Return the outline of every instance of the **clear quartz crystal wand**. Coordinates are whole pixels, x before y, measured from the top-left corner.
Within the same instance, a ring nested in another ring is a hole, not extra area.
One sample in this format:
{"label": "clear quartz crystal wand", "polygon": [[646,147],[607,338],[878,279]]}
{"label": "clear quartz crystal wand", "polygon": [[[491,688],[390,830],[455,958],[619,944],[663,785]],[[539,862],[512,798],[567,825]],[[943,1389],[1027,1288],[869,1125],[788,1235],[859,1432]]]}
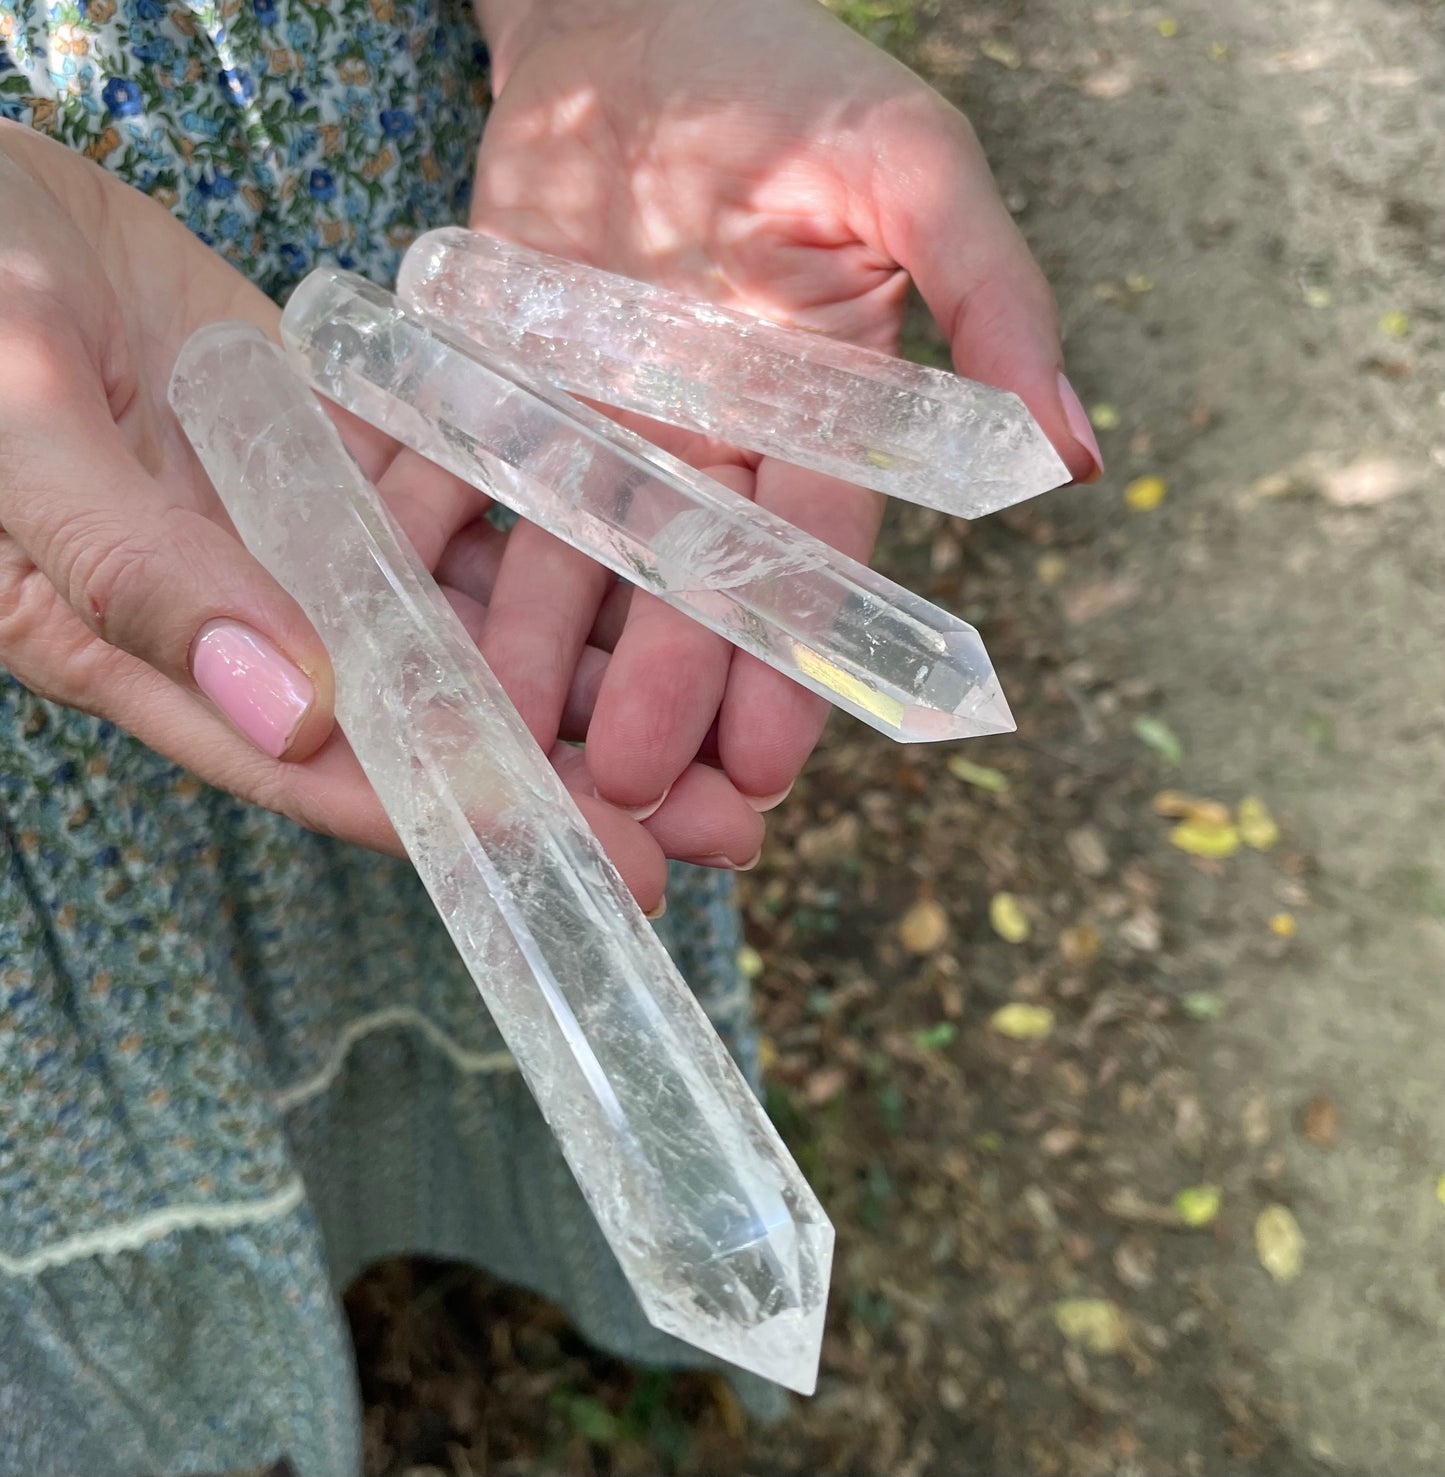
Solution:
{"label": "clear quartz crystal wand", "polygon": [[833,1228],[735,1065],[568,794],[438,588],[347,451],[322,407],[270,341],[248,324],[221,324],[202,329],[182,348],[171,384],[171,403],[243,540],[311,618],[334,663],[337,718],[438,909],[648,1318],[660,1330],[804,1394],[815,1387],[833,1242]]}
{"label": "clear quartz crystal wand", "polygon": [[407,250],[397,288],[404,301],[457,327],[479,344],[566,390],[843,478],[905,500],[973,518],[1011,505],[1070,481],[1069,471],[1018,396],[943,371],[694,300],[659,287],[451,226],[424,234]]}
{"label": "clear quartz crystal wand", "polygon": [[333,400],[884,733],[903,741],[940,740],[1011,731],[1015,725],[976,629],[812,537],[578,402],[485,353],[438,321],[406,309],[395,296],[353,274],[318,268],[297,287],[282,317],[282,338],[315,387]]}

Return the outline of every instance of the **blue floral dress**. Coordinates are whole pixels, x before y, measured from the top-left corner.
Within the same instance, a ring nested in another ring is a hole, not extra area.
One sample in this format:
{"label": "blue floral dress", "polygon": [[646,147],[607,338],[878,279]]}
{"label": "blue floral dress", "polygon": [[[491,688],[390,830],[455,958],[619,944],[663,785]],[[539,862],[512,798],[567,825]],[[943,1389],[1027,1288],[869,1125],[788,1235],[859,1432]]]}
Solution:
{"label": "blue floral dress", "polygon": [[[360,1414],[349,1343],[335,1290],[380,1256],[408,1252],[460,1259],[557,1298],[597,1344],[638,1359],[684,1363],[688,1352],[648,1328],[410,868],[314,835],[202,785],[105,722],[43,702],[0,671],[0,1473],[158,1477],[257,1468],[285,1456],[302,1477],[337,1477],[360,1469]],[[415,232],[462,217],[487,98],[486,55],[467,10],[435,0],[0,0],[0,115],[51,134],[138,185],[276,297],[322,259],[388,279]],[[676,867],[661,933],[745,1067],[753,1067],[729,877]]]}

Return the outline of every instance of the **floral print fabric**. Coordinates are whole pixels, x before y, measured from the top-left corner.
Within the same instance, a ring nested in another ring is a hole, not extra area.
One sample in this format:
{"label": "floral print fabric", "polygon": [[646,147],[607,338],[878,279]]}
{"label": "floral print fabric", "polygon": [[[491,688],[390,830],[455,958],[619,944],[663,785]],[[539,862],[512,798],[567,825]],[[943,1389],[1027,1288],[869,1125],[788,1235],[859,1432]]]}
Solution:
{"label": "floral print fabric", "polygon": [[[202,785],[106,722],[43,702],[0,670],[0,1474],[190,1474],[259,1468],[285,1455],[301,1477],[336,1477],[360,1465],[360,1414],[346,1331],[332,1290],[375,1257],[409,1251],[470,1261],[558,1299],[589,1338],[623,1355],[669,1363],[696,1357],[648,1327],[410,867],[320,838]],[[388,281],[417,231],[462,219],[487,99],[485,51],[466,8],[443,0],[0,0],[0,116],[49,134],[147,192],[277,299],[322,261]],[[726,1040],[750,1071],[756,1065],[730,875],[675,866],[660,932]]]}
{"label": "floral print fabric", "polygon": [[471,168],[488,100],[486,52],[467,9],[455,0],[92,0],[0,0],[0,114],[55,137],[149,193],[271,295],[280,297],[320,260],[390,278],[404,248],[420,229],[464,218]]}

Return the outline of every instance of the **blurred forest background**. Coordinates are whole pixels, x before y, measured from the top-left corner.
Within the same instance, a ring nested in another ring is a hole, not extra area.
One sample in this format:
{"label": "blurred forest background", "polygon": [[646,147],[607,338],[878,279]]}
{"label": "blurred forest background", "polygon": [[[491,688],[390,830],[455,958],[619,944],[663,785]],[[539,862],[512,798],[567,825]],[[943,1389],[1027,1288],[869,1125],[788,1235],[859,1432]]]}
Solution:
{"label": "blurred forest background", "polygon": [[[896,579],[959,611],[985,633],[1019,723],[1019,734],[950,748],[900,748],[837,718],[746,881],[747,969],[756,976],[769,1065],[769,1107],[836,1222],[840,1239],[819,1394],[768,1424],[746,1414],[723,1379],[638,1372],[591,1353],[548,1305],[448,1267],[393,1262],[370,1273],[349,1295],[368,1407],[368,1459],[374,1474],[858,1474],[1303,1474],[1445,1472],[1445,503],[1445,5],[1432,0],[1176,0],[1163,5],[1052,0],[837,0],[833,8],[965,108],[1060,302],[1071,374],[1100,433],[1108,478],[972,525],[895,506],[877,562]],[[907,350],[942,363],[940,343],[919,316]]]}

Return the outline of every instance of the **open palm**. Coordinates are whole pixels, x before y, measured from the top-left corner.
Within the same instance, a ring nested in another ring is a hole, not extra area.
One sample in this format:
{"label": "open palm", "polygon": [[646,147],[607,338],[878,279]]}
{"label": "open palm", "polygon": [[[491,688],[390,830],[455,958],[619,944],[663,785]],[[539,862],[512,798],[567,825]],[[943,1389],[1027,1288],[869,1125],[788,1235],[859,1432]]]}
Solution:
{"label": "open palm", "polygon": [[[967,121],[911,73],[839,24],[812,0],[481,0],[482,19],[493,48],[496,100],[480,152],[472,218],[474,228],[715,301],[883,349],[895,348],[910,275],[949,336],[958,371],[1020,393],[1079,479],[1097,474],[1099,462],[1081,410],[1060,374],[1061,357],[1050,294],[1001,202]],[[537,664],[540,652],[579,651],[588,638],[609,651],[587,736],[587,766],[600,794],[623,806],[646,808],[699,756],[719,762],[738,792],[764,808],[786,790],[822,731],[824,703],[652,598],[618,589],[606,571],[560,546],[546,548],[552,593],[540,612],[536,559],[548,536],[521,525],[500,557],[449,563],[447,578],[491,603],[481,645],[540,733],[560,722],[568,678],[560,667]],[[835,480],[677,432],[655,431],[673,451],[855,558],[869,556],[880,516],[878,497]]]}

